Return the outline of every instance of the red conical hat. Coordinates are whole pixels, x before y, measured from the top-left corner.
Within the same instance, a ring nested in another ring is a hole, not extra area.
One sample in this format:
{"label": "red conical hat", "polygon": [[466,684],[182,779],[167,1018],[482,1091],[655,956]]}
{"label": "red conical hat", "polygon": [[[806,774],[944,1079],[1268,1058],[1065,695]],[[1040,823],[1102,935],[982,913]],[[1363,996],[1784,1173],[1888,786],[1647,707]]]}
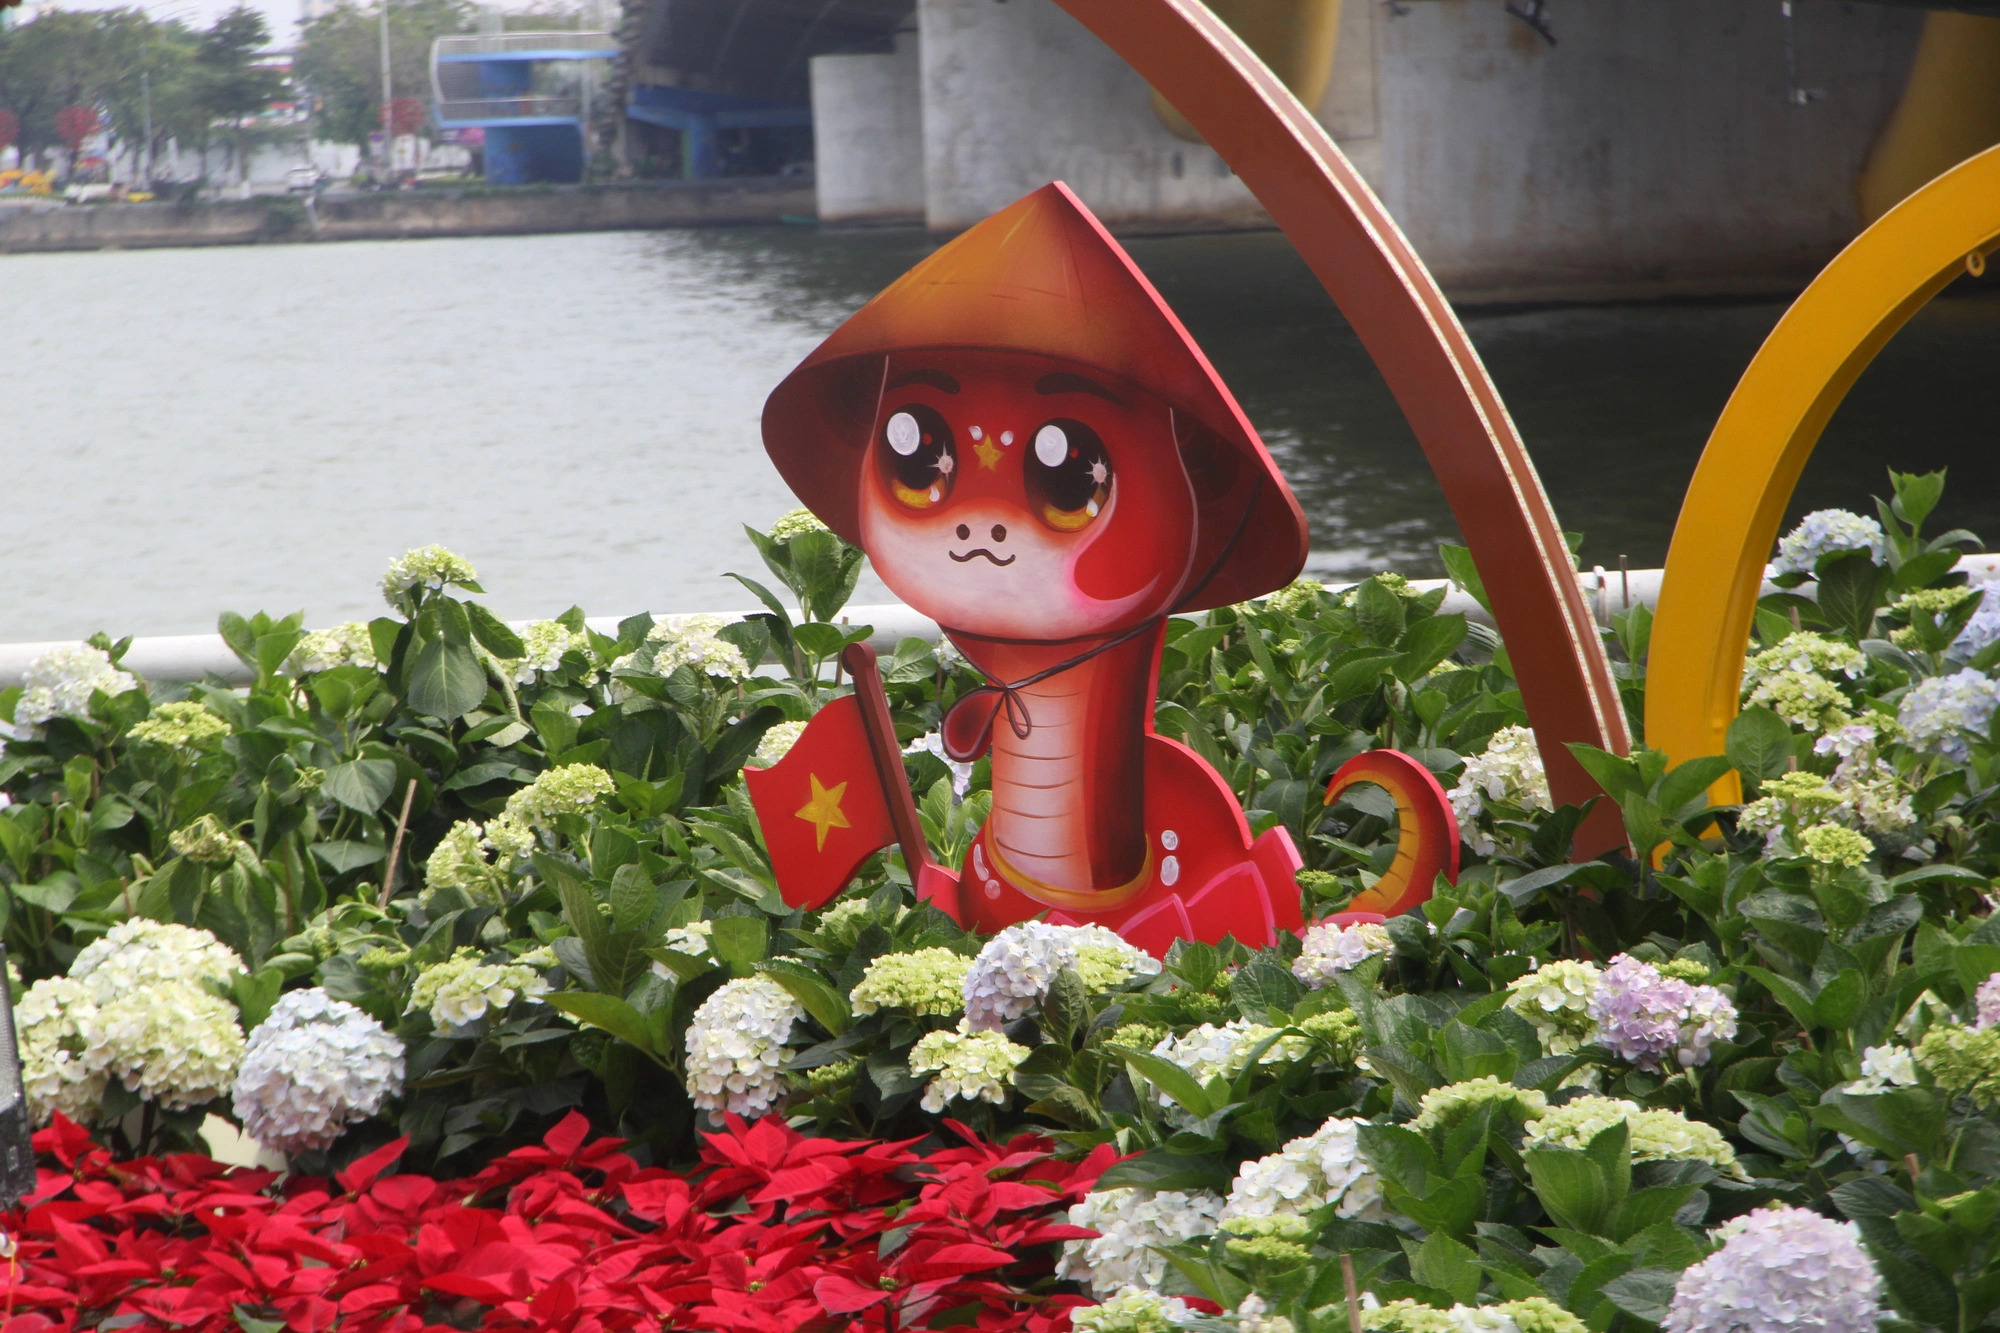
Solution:
{"label": "red conical hat", "polygon": [[[1156,394],[1204,428],[1210,448],[1188,450],[1202,527],[1192,577],[1206,582],[1190,589],[1184,610],[1204,609],[1264,594],[1295,579],[1307,554],[1307,529],[1300,507],[1257,434],[1200,349],[1131,259],[1067,187],[1056,181],[975,225],[914,267],[849,319],[787,376],[768,398],[761,422],[766,448],[790,487],[828,526],[849,542],[859,542],[857,479],[876,410],[885,354],[926,348],[1024,352],[1069,360],[1124,379]],[[1171,442],[1162,438],[1159,466],[1183,467]]]}

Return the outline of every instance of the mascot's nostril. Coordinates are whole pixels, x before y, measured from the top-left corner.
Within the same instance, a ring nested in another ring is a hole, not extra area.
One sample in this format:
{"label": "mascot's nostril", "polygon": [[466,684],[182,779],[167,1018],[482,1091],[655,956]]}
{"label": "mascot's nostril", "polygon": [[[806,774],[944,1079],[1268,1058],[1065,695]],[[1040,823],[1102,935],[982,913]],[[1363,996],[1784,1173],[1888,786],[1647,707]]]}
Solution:
{"label": "mascot's nostril", "polygon": [[959,540],[968,540],[970,536],[970,528],[964,524],[957,525],[956,534]]}
{"label": "mascot's nostril", "polygon": [[1006,529],[1004,525],[996,524],[991,529],[992,539],[996,542],[1003,542],[1006,537]]}

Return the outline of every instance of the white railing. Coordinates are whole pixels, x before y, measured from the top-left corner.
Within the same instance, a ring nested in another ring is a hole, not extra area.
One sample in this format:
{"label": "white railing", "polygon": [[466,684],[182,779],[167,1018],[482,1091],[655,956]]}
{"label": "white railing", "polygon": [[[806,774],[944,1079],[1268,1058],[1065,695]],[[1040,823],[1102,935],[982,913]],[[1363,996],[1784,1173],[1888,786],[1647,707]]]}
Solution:
{"label": "white railing", "polygon": [[459,57],[513,54],[528,51],[557,51],[609,58],[619,50],[615,36],[609,32],[541,31],[445,36],[436,39],[433,57]]}
{"label": "white railing", "polygon": [[437,116],[440,121],[517,119],[536,117],[579,117],[582,113],[582,98],[575,96],[521,96],[457,100],[438,99]]}

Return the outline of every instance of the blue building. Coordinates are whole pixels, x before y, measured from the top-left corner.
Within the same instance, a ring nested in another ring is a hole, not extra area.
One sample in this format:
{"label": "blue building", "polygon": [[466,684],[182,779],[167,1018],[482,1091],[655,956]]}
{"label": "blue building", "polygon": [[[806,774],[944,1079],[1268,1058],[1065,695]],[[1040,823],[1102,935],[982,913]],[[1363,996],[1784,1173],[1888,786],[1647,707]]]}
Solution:
{"label": "blue building", "polygon": [[594,97],[604,97],[606,63],[619,51],[614,36],[605,32],[556,31],[495,33],[439,37],[433,45],[431,68],[436,119],[443,129],[482,129],[486,180],[494,184],[573,183],[582,180],[587,162],[587,131]]}

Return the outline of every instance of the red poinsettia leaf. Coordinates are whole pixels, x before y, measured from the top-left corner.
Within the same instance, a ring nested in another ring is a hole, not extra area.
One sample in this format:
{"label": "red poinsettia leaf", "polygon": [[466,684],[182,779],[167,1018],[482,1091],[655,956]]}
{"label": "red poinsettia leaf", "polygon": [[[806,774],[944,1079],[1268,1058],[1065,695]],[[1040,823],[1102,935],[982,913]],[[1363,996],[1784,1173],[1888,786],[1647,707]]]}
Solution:
{"label": "red poinsettia leaf", "polygon": [[920,1278],[954,1275],[1005,1266],[1014,1262],[1015,1256],[1006,1251],[974,1243],[961,1243],[942,1246],[925,1254],[911,1253],[907,1264],[899,1265]]}
{"label": "red poinsettia leaf", "polygon": [[425,1278],[422,1283],[426,1289],[468,1298],[490,1305],[499,1305],[518,1294],[492,1279],[457,1273],[438,1273]]}
{"label": "red poinsettia leaf", "polygon": [[544,1137],[543,1145],[562,1162],[572,1160],[590,1132],[589,1120],[581,1112],[572,1110]]}
{"label": "red poinsettia leaf", "polygon": [[837,1314],[851,1314],[886,1301],[892,1293],[878,1288],[869,1288],[844,1275],[833,1274],[819,1278],[813,1287],[814,1296],[827,1312]]}
{"label": "red poinsettia leaf", "polygon": [[408,1146],[409,1140],[406,1135],[358,1159],[337,1175],[337,1181],[351,1194],[359,1194],[371,1185],[400,1158]]}

